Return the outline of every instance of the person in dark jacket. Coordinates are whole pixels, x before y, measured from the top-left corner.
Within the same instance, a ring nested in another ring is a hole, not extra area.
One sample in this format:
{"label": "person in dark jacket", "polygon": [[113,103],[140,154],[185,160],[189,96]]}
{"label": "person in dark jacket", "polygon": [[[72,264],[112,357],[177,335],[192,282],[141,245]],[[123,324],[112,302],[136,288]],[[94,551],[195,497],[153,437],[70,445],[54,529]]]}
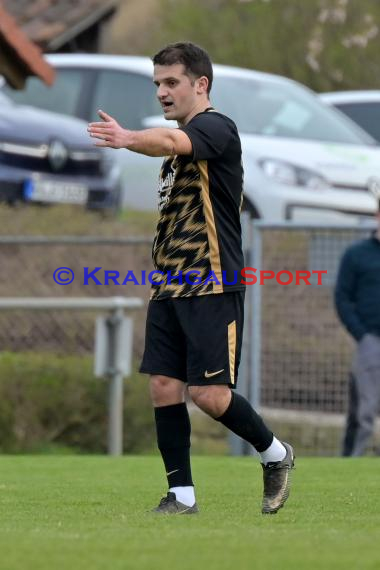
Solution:
{"label": "person in dark jacket", "polygon": [[354,358],[349,381],[349,403],[342,452],[343,456],[360,456],[364,454],[367,448],[374,429],[374,424],[380,405],[380,197],[378,197],[379,203],[379,210],[377,215],[378,227],[371,237],[351,245],[344,254],[341,261],[335,291],[335,306],[340,319],[347,330],[357,342],[357,349]]}

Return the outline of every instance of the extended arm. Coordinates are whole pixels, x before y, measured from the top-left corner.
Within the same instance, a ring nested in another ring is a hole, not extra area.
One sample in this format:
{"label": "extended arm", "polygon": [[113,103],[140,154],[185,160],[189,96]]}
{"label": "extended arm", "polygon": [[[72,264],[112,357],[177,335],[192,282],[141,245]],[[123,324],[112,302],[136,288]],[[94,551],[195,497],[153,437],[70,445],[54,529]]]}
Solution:
{"label": "extended arm", "polygon": [[103,122],[95,122],[89,124],[88,129],[90,136],[100,140],[94,146],[103,147],[108,147],[117,149],[121,148],[125,148],[132,151],[150,156],[192,155],[192,145],[190,139],[184,132],[179,129],[163,128],[155,128],[138,131],[132,131],[121,127],[116,120],[103,111],[98,111],[99,116],[103,119]]}

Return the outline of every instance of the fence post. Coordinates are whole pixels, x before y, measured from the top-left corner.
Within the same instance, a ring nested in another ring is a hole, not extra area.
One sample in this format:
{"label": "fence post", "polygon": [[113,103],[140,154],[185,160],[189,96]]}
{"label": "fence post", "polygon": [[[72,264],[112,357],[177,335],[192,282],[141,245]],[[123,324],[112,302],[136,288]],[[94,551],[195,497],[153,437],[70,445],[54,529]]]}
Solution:
{"label": "fence post", "polygon": [[123,455],[123,380],[125,375],[129,375],[131,371],[132,347],[132,320],[124,318],[124,310],[120,307],[114,309],[107,320],[108,330],[108,341],[110,360],[110,365],[109,374],[110,378],[109,389],[109,416],[108,439],[108,454],[115,456]]}
{"label": "fence post", "polygon": [[[239,370],[239,378],[237,388],[237,392],[249,400],[250,386],[250,333],[251,303],[250,296],[246,294],[244,308],[244,330],[242,346],[241,359]],[[252,221],[249,212],[243,212],[241,215],[242,237],[242,245],[243,249],[245,266],[251,266],[252,250]],[[229,431],[228,441],[229,439],[230,454],[236,456],[246,455],[250,454],[250,445],[245,441],[233,433]]]}
{"label": "fence post", "polygon": [[253,266],[256,270],[257,282],[249,287],[251,299],[251,308],[252,312],[251,319],[250,350],[251,360],[252,365],[251,370],[250,401],[253,408],[258,411],[260,404],[261,380],[261,315],[262,291],[259,282],[259,277],[262,266],[262,229],[253,223]]}

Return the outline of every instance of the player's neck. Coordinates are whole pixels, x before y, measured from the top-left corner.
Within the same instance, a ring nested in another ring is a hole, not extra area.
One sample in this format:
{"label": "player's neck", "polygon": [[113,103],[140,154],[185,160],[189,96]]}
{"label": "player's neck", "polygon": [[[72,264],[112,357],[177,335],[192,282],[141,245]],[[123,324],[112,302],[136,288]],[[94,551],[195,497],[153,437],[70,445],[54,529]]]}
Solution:
{"label": "player's neck", "polygon": [[180,121],[178,121],[178,125],[180,126],[184,126],[188,124],[194,117],[200,113],[204,112],[207,109],[211,107],[211,103],[208,99],[206,100],[202,100],[202,102],[199,102],[184,119]]}

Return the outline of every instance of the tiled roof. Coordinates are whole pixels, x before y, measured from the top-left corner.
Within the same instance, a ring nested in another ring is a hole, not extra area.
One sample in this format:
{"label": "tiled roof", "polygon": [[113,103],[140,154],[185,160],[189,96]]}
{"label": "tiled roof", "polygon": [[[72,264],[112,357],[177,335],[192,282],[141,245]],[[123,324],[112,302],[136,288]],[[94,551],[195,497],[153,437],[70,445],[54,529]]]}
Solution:
{"label": "tiled roof", "polygon": [[21,89],[24,85],[26,77],[30,75],[37,75],[48,84],[53,84],[55,74],[54,70],[44,59],[39,48],[31,42],[17,25],[15,21],[2,6],[0,1],[0,72],[13,87]]}
{"label": "tiled roof", "polygon": [[54,51],[103,18],[113,13],[119,0],[3,0],[4,7],[15,17],[17,23],[30,39],[38,44],[46,51]]}

